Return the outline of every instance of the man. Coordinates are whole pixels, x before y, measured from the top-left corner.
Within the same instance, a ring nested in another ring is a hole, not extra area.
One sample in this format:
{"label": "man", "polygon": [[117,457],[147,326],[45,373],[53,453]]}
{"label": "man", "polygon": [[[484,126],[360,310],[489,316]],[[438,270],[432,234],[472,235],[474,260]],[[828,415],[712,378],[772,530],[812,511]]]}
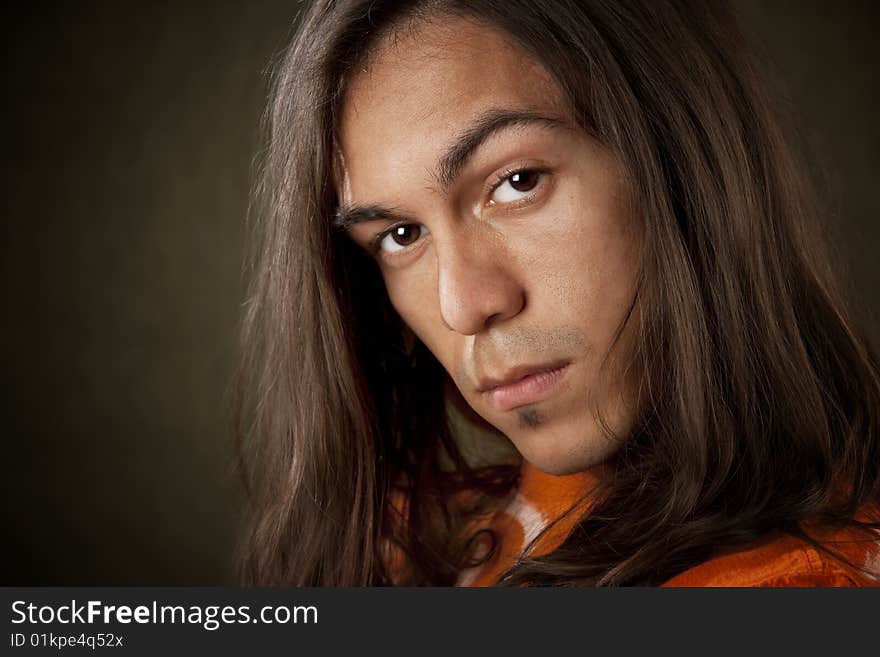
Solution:
{"label": "man", "polygon": [[[734,567],[733,583],[869,583],[876,552],[880,391],[877,358],[851,325],[812,234],[814,219],[779,131],[722,10],[684,3],[477,3],[317,2],[306,17],[276,78],[263,191],[265,218],[245,327],[254,452],[254,524],[244,547],[245,580],[262,583],[363,584],[531,583],[540,584],[714,583]],[[449,408],[457,408],[513,443],[521,466],[478,464],[462,455],[462,439],[448,431]],[[833,557],[819,538],[854,541],[858,549]],[[828,535],[829,520],[846,529]]]}
{"label": "man", "polygon": [[351,81],[340,125],[341,201],[336,220],[361,247],[375,255],[395,311],[447,370],[468,404],[514,443],[525,459],[547,472],[578,472],[605,459],[618,445],[605,436],[593,414],[600,393],[610,396],[616,433],[625,433],[631,418],[632,390],[625,388],[621,361],[607,377],[614,389],[600,390],[600,365],[634,300],[640,256],[636,226],[621,165],[608,149],[579,129],[558,88],[537,63],[529,60],[498,34],[460,18],[416,30],[378,52],[368,70]]}

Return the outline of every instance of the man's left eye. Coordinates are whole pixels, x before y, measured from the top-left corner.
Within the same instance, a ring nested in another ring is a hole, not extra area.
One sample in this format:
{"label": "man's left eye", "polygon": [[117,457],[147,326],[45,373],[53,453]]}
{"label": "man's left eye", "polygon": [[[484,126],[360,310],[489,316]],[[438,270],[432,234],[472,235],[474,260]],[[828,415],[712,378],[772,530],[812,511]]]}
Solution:
{"label": "man's left eye", "polygon": [[494,190],[491,197],[491,201],[497,203],[507,203],[516,201],[525,197],[537,186],[544,174],[540,171],[536,170],[521,170],[508,175]]}

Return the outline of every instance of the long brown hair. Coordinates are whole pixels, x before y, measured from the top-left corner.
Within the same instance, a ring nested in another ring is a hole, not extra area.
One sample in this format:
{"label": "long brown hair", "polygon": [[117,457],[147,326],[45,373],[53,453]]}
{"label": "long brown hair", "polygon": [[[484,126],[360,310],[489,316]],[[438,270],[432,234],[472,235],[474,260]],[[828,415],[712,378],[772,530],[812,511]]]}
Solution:
{"label": "long brown hair", "polygon": [[[265,124],[267,137],[253,208],[254,226],[235,417],[241,468],[248,489],[249,523],[240,548],[242,583],[268,585],[450,584],[468,551],[468,539],[455,531],[464,513],[447,502],[455,488],[475,488],[490,505],[516,485],[515,466],[473,468],[461,455],[448,427],[443,398],[444,372],[422,344],[408,349],[376,268],[334,228],[333,145],[339,106],[349,76],[382,37],[415,21],[457,15],[480,21],[504,33],[553,74],[583,128],[607,145],[623,163],[642,227],[643,249],[637,297],[635,357],[643,373],[638,418],[591,513],[552,555],[523,559],[502,580],[510,584],[656,584],[707,558],[716,547],[741,544],[775,529],[801,535],[807,518],[872,527],[852,519],[858,509],[880,497],[880,363],[867,338],[854,325],[832,274],[812,200],[728,9],[720,3],[682,0],[600,1],[317,0],[303,16],[293,41],[276,67]],[[403,549],[408,567],[392,578],[387,571],[389,545]],[[405,511],[389,502],[392,485],[405,491]]]}

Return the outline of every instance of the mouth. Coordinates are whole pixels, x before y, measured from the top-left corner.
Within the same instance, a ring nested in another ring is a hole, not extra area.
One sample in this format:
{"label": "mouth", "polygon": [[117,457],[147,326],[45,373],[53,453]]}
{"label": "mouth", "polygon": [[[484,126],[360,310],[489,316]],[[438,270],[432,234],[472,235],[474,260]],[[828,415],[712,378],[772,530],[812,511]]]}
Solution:
{"label": "mouth", "polygon": [[555,393],[567,374],[571,362],[564,361],[533,366],[524,366],[512,369],[499,379],[481,379],[477,390],[486,395],[490,403],[499,411],[508,411],[518,407],[547,399]]}

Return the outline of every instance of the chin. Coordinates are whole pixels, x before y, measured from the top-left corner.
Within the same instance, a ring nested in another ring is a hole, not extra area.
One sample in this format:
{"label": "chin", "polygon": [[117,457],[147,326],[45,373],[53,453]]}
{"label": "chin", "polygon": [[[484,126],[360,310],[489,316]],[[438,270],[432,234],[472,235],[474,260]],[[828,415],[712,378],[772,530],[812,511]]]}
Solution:
{"label": "chin", "polygon": [[534,418],[527,417],[524,419],[520,418],[517,426],[505,433],[523,458],[536,468],[548,474],[561,476],[585,471],[610,459],[621,446],[622,441],[606,435],[599,424],[592,419],[579,418],[566,422],[550,422],[530,426],[529,421]]}

